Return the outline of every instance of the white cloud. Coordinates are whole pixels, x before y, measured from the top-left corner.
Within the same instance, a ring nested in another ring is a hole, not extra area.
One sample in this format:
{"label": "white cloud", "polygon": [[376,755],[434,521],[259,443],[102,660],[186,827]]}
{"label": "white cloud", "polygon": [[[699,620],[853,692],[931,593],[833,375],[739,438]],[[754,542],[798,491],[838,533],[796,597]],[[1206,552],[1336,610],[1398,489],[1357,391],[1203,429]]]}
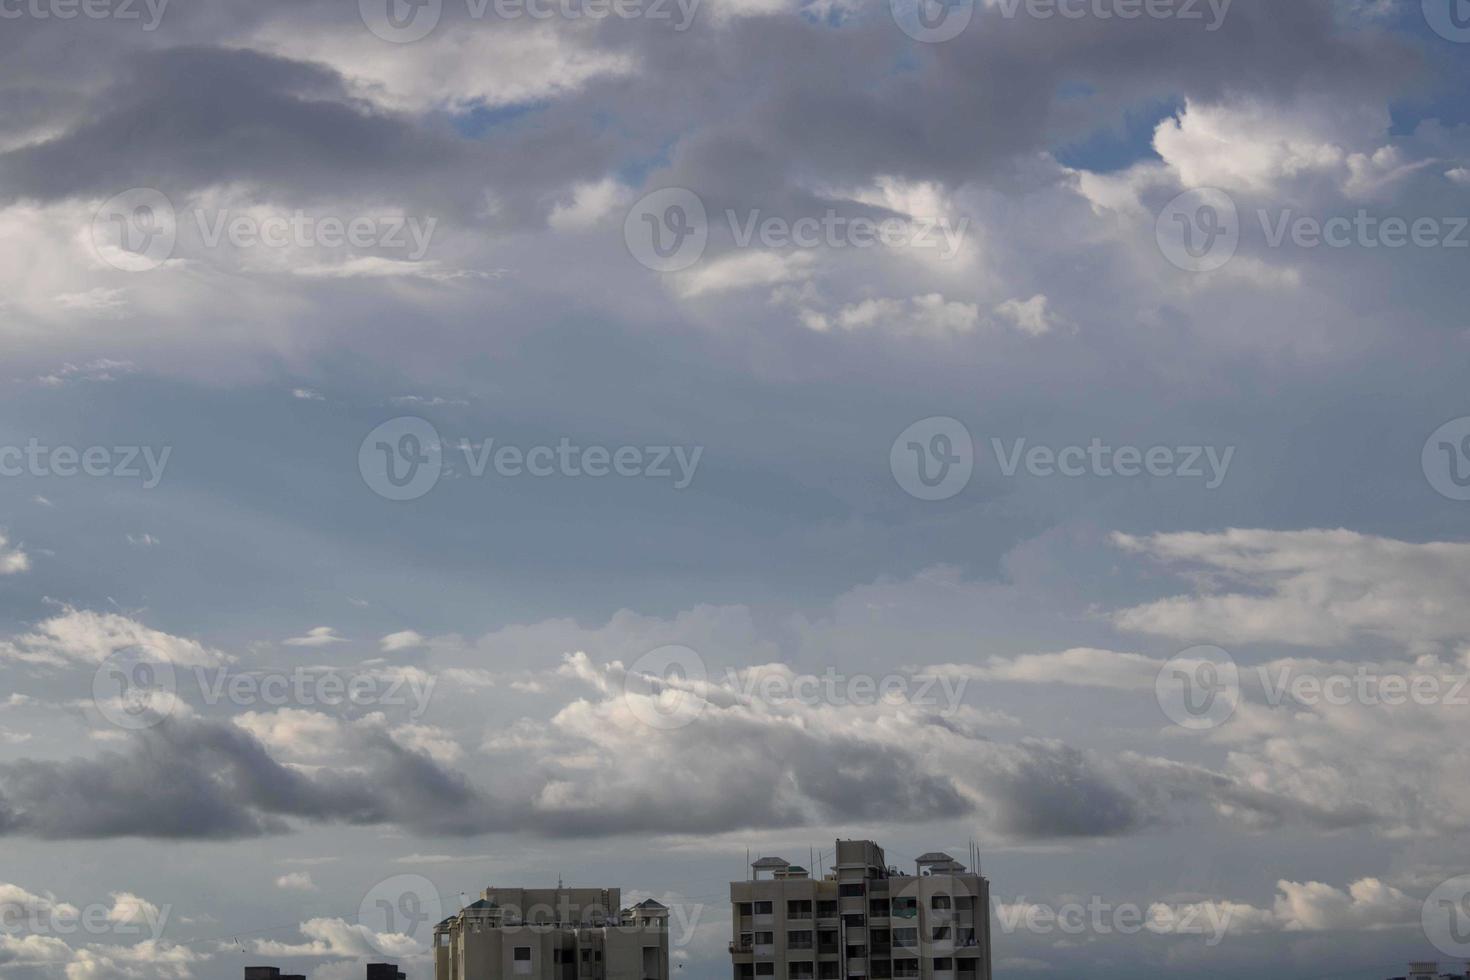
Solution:
{"label": "white cloud", "polygon": [[219,666],[231,661],[231,657],[196,641],[171,635],[148,627],[124,615],[67,608],[64,613],[40,623],[33,632],[15,636],[0,643],[0,658],[52,666],[65,666],[72,663],[100,664],[115,652],[137,646],[149,654],[178,666]]}
{"label": "white cloud", "polygon": [[1181,640],[1217,643],[1274,643],[1326,648],[1366,637],[1389,640],[1417,650],[1470,639],[1470,608],[1463,600],[1461,584],[1470,578],[1470,544],[1441,542],[1419,544],[1366,535],[1346,530],[1232,530],[1221,533],[1176,533],[1137,537],[1119,534],[1114,540],[1125,550],[1148,556],[1195,577],[1194,592],[1146,603],[1114,613],[1113,620],[1122,629]]}
{"label": "white cloud", "polygon": [[558,202],[548,216],[548,222],[552,229],[563,232],[580,231],[593,227],[606,217],[627,204],[631,197],[629,189],[614,178],[608,177],[596,182],[579,184],[572,189],[570,202]]}
{"label": "white cloud", "polygon": [[276,887],[282,890],[292,891],[311,892],[319,890],[309,872],[292,872],[278,877],[275,881]]}
{"label": "white cloud", "polygon": [[9,540],[4,533],[0,531],[0,575],[9,575],[27,571],[30,567],[30,561],[28,556],[20,546],[10,546]]}
{"label": "white cloud", "polygon": [[1014,328],[1033,336],[1041,336],[1060,326],[1062,321],[1050,310],[1048,297],[1043,294],[1037,294],[1027,300],[1010,299],[998,305],[995,309],[996,316]]}
{"label": "white cloud", "polygon": [[346,638],[336,634],[334,628],[329,626],[318,626],[310,629],[303,635],[282,640],[283,645],[297,647],[320,647],[338,643],[346,642]]}
{"label": "white cloud", "polygon": [[412,630],[405,630],[385,635],[380,640],[380,646],[384,652],[397,652],[422,646],[425,642],[425,638],[417,632]]}
{"label": "white cloud", "polygon": [[942,294],[932,293],[912,297],[906,300],[870,298],[842,308],[830,316],[813,310],[803,311],[802,318],[806,326],[817,331],[826,331],[835,328],[850,331],[871,329],[896,335],[915,335],[935,338],[962,335],[975,330],[981,321],[977,304],[946,300]]}
{"label": "white cloud", "polygon": [[771,286],[804,280],[811,274],[814,257],[809,251],[782,253],[772,251],[738,250],[698,265],[675,280],[682,295],[687,298],[760,286]]}

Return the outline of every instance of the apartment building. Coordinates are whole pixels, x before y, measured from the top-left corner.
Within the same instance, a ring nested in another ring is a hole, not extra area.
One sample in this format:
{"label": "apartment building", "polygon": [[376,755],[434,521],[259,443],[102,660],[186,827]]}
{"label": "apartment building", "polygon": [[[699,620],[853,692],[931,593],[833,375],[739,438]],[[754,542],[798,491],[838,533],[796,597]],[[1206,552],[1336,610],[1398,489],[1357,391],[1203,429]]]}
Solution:
{"label": "apartment building", "polygon": [[752,863],[750,880],[730,883],[733,939],[730,943],[734,980],[992,980],[988,880],[944,853],[932,852],[917,857],[912,876],[888,864],[882,847],[868,840],[838,840],[831,872],[818,877],[780,857],[763,857]]}
{"label": "apartment building", "polygon": [[481,898],[438,924],[435,929],[435,980],[669,980],[668,908],[651,899],[629,908],[622,908],[620,889],[560,888],[549,889],[487,888]]}

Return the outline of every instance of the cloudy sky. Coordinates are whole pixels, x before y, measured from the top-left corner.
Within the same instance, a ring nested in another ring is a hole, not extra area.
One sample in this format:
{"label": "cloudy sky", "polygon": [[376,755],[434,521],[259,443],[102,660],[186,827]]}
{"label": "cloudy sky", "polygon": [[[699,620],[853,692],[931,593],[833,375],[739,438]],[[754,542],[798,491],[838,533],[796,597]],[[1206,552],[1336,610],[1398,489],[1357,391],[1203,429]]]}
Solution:
{"label": "cloudy sky", "polygon": [[16,0],[0,7],[0,976],[17,980],[234,980],[247,962],[342,980],[385,958],[428,980],[423,927],[488,885],[609,884],[671,904],[680,976],[727,978],[728,885],[751,852],[805,861],[839,837],[876,837],[896,864],[977,841],[993,889],[998,977],[1382,979],[1414,959],[1470,960],[1470,610],[1470,320],[1470,5],[1462,0],[954,0],[200,0]]}

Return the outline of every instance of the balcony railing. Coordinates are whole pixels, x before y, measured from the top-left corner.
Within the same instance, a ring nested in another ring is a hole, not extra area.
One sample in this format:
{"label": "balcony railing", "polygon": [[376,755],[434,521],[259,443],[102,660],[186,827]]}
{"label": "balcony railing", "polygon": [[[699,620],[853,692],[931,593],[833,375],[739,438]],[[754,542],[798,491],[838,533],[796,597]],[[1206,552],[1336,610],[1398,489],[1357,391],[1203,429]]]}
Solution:
{"label": "balcony railing", "polygon": [[733,940],[729,942],[729,950],[731,953],[744,952],[751,952],[753,947],[753,942],[745,940]]}

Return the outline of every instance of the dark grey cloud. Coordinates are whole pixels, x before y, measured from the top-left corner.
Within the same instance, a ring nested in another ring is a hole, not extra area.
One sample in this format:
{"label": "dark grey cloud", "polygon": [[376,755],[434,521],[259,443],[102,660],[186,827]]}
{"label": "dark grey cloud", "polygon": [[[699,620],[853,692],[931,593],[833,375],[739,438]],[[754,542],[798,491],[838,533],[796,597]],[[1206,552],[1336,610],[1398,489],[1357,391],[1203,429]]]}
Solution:
{"label": "dark grey cloud", "polygon": [[0,813],[8,813],[5,832],[51,839],[130,837],[227,839],[285,832],[288,819],[356,824],[399,823],[428,833],[465,831],[467,819],[483,819],[485,801],[459,777],[441,769],[427,758],[399,747],[384,735],[366,734],[359,743],[361,770],[303,772],[280,764],[250,735],[226,723],[170,720],[137,735],[125,751],[57,762],[26,760],[0,765]]}

